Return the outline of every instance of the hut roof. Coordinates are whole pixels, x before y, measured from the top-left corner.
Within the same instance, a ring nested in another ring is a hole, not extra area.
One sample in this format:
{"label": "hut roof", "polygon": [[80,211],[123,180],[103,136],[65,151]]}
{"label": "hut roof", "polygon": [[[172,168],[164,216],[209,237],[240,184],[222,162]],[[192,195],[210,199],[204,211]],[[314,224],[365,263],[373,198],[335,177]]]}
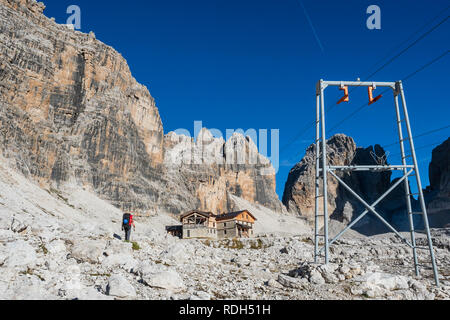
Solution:
{"label": "hut roof", "polygon": [[192,215],[190,214],[196,213],[205,217],[208,217],[215,216],[214,214],[210,212],[206,212],[197,210],[192,210],[190,211],[180,215],[180,220],[181,220],[187,216]]}
{"label": "hut roof", "polygon": [[248,210],[243,210],[234,212],[226,213],[219,215],[216,216],[216,220],[223,220],[232,219],[236,217],[240,214],[245,212],[251,216],[255,221],[257,220],[255,216],[251,214]]}

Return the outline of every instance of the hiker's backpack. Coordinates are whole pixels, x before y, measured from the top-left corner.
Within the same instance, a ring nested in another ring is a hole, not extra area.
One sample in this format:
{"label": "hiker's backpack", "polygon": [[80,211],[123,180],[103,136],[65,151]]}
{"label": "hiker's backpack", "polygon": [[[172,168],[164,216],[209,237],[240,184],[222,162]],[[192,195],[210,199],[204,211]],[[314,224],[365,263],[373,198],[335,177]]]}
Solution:
{"label": "hiker's backpack", "polygon": [[126,212],[123,216],[122,222],[123,226],[131,226],[131,225],[133,221],[133,216],[131,214],[127,213]]}

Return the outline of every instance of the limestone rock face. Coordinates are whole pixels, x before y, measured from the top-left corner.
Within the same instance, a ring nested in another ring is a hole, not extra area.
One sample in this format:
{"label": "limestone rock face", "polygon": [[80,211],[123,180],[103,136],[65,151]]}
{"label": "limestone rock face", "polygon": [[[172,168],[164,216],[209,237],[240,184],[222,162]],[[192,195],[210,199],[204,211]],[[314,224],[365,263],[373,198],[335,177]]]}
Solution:
{"label": "limestone rock face", "polygon": [[[194,145],[181,136],[172,141],[173,136],[164,137],[163,125],[154,99],[146,88],[134,79],[124,58],[112,48],[95,39],[94,33],[84,34],[56,23],[42,14],[45,5],[31,0],[0,0],[0,137],[1,153],[23,173],[47,188],[58,188],[65,184],[77,184],[97,193],[120,209],[143,213],[153,212],[162,210],[177,213],[193,209],[224,211],[229,207],[228,194],[238,195],[248,200],[281,209],[282,205],[275,193],[275,175],[267,161],[255,153],[255,146],[241,136],[235,136],[227,142],[214,139],[207,130]],[[214,157],[240,157],[250,147],[254,156],[265,163],[221,165],[216,163]],[[175,158],[189,156],[202,159],[200,164],[176,165]],[[268,174],[260,175],[263,170],[269,170]]]}
{"label": "limestone rock face", "polygon": [[[314,216],[315,192],[315,145],[313,144],[306,151],[305,157],[291,169],[285,188],[283,196],[283,203],[289,211],[298,213],[312,220]],[[376,165],[375,159],[371,155],[371,151],[380,156],[384,155],[384,151],[378,144],[373,147],[363,148],[357,147],[353,139],[342,134],[337,134],[329,139],[327,142],[328,164],[336,166],[347,165]],[[391,184],[390,180],[391,172],[385,172],[378,173],[370,172],[359,172],[345,173],[337,172],[337,175],[345,181],[357,193],[370,204],[387,190]],[[346,222],[351,221],[354,216],[362,207],[352,195],[338,183],[335,178],[328,176],[328,205],[329,213],[335,219]],[[322,211],[323,205],[322,198],[319,198],[319,210]]]}
{"label": "limestone rock face", "polygon": [[3,155],[16,159],[16,165],[23,172],[34,177],[42,183],[54,182],[58,184],[71,180],[91,186],[120,207],[130,206],[124,199],[134,200],[146,194],[141,201],[150,198],[152,186],[139,183],[144,179],[158,180],[156,169],[162,162],[163,127],[154,100],[146,88],[135,81],[124,58],[110,47],[85,34],[71,30],[55,23],[41,14],[43,7],[32,1],[1,0],[0,5],[0,56],[1,60],[0,85],[0,137]]}
{"label": "limestone rock face", "polygon": [[[428,210],[428,216],[431,227],[443,227],[450,223],[450,139],[433,150],[433,156],[429,168],[430,185],[424,192]],[[315,176],[315,145],[311,145],[307,150],[304,158],[296,165],[290,171],[283,196],[283,202],[289,211],[298,213],[306,217],[312,222],[314,217],[315,192],[314,188]],[[357,147],[353,139],[341,134],[332,137],[327,141],[328,161],[329,165],[375,165],[376,161],[372,156],[372,152],[379,156],[383,156],[385,152],[378,144],[373,147],[363,148]],[[399,178],[391,180],[391,172],[370,172],[337,173],[340,178],[368,203],[371,204],[397,182]],[[328,207],[331,218],[346,223],[350,222],[365,210],[364,206],[332,177],[328,175]],[[404,184],[402,183],[377,205],[377,210],[391,225],[400,230],[409,231],[409,223],[406,212]],[[386,227],[370,213],[356,225],[358,231],[368,234],[373,234],[386,231]],[[414,227],[419,229],[424,227],[424,222],[421,215],[414,215]],[[412,212],[421,212],[420,202],[411,195]],[[323,200],[319,198],[319,213],[323,211]],[[322,194],[321,185],[319,194]],[[411,178],[410,182],[414,183]]]}
{"label": "limestone rock face", "polygon": [[275,192],[275,172],[268,159],[258,153],[257,147],[251,139],[236,132],[226,143],[222,138],[214,138],[207,128],[203,128],[196,140],[188,137],[171,132],[165,136],[165,164],[168,169],[169,183],[172,193],[179,195],[178,203],[172,202],[174,209],[181,204],[187,202],[180,197],[187,197],[191,194],[195,195],[194,199],[198,199],[197,203],[192,202],[190,206],[218,213],[234,210],[234,202],[230,200],[230,195],[235,195],[251,202],[260,204],[277,211],[282,211],[283,207]]}
{"label": "limestone rock face", "polygon": [[[310,218],[314,216],[315,176],[315,151],[316,147],[313,143],[307,150],[304,158],[291,169],[286,183],[282,201],[289,211],[297,212],[306,217]],[[333,165],[348,165],[352,163],[356,153],[356,145],[352,138],[342,135],[336,135],[327,141],[327,145],[329,157],[329,163]],[[334,212],[336,206],[336,199],[338,195],[337,181],[331,179],[328,184],[329,204]]]}
{"label": "limestone rock face", "polygon": [[[441,225],[450,224],[450,137],[444,142],[432,151],[432,159],[429,168],[429,174],[430,186],[425,191],[425,195],[427,202],[427,207],[431,220],[439,219]],[[430,223],[433,224],[434,220]]]}

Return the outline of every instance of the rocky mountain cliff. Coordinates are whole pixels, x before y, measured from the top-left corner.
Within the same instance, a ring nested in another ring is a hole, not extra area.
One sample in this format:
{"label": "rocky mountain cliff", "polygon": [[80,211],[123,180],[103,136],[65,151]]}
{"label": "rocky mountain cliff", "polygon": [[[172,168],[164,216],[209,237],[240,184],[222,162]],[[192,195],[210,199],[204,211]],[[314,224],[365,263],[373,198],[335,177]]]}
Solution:
{"label": "rocky mountain cliff", "polygon": [[[197,208],[207,210],[226,210],[230,205],[227,199],[231,194],[278,209],[282,207],[275,193],[275,174],[260,176],[261,165],[231,166],[227,168],[204,164],[196,170],[188,166],[178,168],[164,158],[177,143],[167,140],[155,101],[145,86],[140,85],[133,77],[124,58],[112,48],[95,39],[94,33],[84,34],[58,24],[43,15],[44,5],[33,0],[0,0],[0,133],[1,153],[6,157],[22,172],[42,184],[57,187],[67,183],[81,185],[93,191],[123,210],[132,210],[142,213],[159,210],[175,213]],[[249,142],[241,135],[240,141],[249,146]]]}
{"label": "rocky mountain cliff", "polygon": [[165,164],[168,170],[168,176],[173,187],[172,194],[182,195],[179,190],[188,190],[190,194],[194,194],[197,201],[197,207],[215,212],[224,212],[236,209],[233,201],[230,201],[230,196],[234,195],[254,203],[256,203],[280,212],[284,209],[275,192],[275,171],[267,158],[259,154],[256,146],[250,138],[236,133],[227,141],[222,138],[214,138],[209,130],[203,128],[196,139],[170,132],[165,138]]}
{"label": "rocky mountain cliff", "polygon": [[[289,211],[293,212],[297,212],[311,220],[314,218],[315,176],[315,145],[313,144],[307,149],[305,157],[291,169],[285,188],[283,196],[283,202]],[[328,159],[330,165],[362,165],[360,164],[372,165],[376,164],[370,153],[371,151],[380,156],[384,154],[384,150],[380,146],[370,147],[365,149],[357,147],[353,139],[342,134],[339,134],[332,137],[327,141]],[[346,173],[338,172],[337,174],[360,195],[370,202],[374,201],[389,187],[391,174],[390,172],[375,173],[371,172],[360,172]],[[353,211],[360,208],[359,204],[353,198],[334,178],[330,177],[328,184],[328,197],[329,213],[339,220],[349,222],[353,216]],[[324,204],[320,203],[320,211]]]}
{"label": "rocky mountain cliff", "polygon": [[[306,217],[312,222],[314,218],[315,176],[315,145],[311,145],[307,150],[304,158],[291,169],[285,188],[282,201],[289,211],[294,212]],[[442,227],[449,223],[449,197],[449,139],[433,151],[433,159],[430,165],[430,177],[431,185],[425,193],[428,205],[430,225],[434,227]],[[328,160],[331,165],[377,165],[370,152],[382,157],[386,152],[378,145],[365,148],[357,147],[353,138],[338,133],[327,141],[328,155]],[[353,190],[369,203],[373,202],[393,185],[398,179],[391,180],[391,171],[384,172],[355,172],[347,173],[337,172],[338,176],[344,180]],[[347,223],[357,217],[365,208],[345,189],[333,177],[329,176],[328,195],[328,206],[331,218]],[[409,230],[406,213],[403,184],[401,184],[376,207],[388,222],[401,230]],[[377,220],[368,215],[359,222],[356,226],[360,232],[369,233],[377,233],[385,227]],[[412,197],[411,199],[413,210],[419,212],[420,208],[419,202]],[[422,218],[418,215],[415,219],[416,227],[421,228],[423,224]],[[322,211],[323,204],[320,200],[318,209]],[[448,214],[443,214],[444,210]]]}
{"label": "rocky mountain cliff", "polygon": [[434,216],[434,220],[437,220],[437,224],[440,225],[450,224],[450,137],[439,146],[437,146],[432,152],[432,159],[429,166],[429,174],[430,186],[427,187],[425,191],[425,196],[430,214]]}

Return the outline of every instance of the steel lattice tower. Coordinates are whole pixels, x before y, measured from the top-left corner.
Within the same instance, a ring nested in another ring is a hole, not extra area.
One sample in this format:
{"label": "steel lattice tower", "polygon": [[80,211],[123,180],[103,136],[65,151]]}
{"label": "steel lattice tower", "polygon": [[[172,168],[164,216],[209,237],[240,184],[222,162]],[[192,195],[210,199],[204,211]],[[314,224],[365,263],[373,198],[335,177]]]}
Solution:
{"label": "steel lattice tower", "polygon": [[[329,246],[339,239],[343,234],[370,212],[382,221],[387,227],[404,241],[413,251],[415,273],[419,276],[419,266],[417,254],[417,249],[424,249],[429,250],[434,277],[436,285],[439,286],[439,278],[429,226],[426,206],[423,193],[419,170],[407,108],[402,81],[392,82],[331,81],[320,80],[317,84],[316,91],[316,151],[315,156],[316,164],[315,187],[315,262],[317,263],[320,252],[325,250],[325,264],[329,263]],[[399,141],[402,163],[398,165],[388,165],[384,164],[374,165],[364,165],[332,166],[327,163],[326,129],[325,122],[325,112],[324,91],[329,86],[337,86],[346,93],[338,103],[348,101],[348,86],[368,87],[370,104],[376,102],[381,96],[373,98],[371,93],[378,87],[387,87],[393,90]],[[362,213],[331,240],[329,239],[328,228],[327,177],[329,173],[367,209]],[[402,177],[374,202],[370,205],[362,198],[335,173],[339,171],[367,171],[376,172],[397,170],[403,173]],[[406,206],[410,229],[410,242],[406,239],[378,213],[374,207],[402,183],[404,184]],[[420,247],[416,245],[413,217],[414,213],[422,215],[428,242],[428,247]],[[412,212],[411,195],[408,178],[414,176],[417,184],[419,201],[422,211],[418,213]],[[319,198],[323,199],[323,207],[324,235],[319,234],[319,208]],[[405,142],[409,143],[411,154],[405,155]],[[319,237],[324,237],[324,246],[319,250]],[[403,126],[406,126],[407,138],[403,134]],[[412,164],[407,164],[409,158]],[[321,188],[320,183],[321,178],[323,182]],[[400,95],[402,108],[399,103]]]}

